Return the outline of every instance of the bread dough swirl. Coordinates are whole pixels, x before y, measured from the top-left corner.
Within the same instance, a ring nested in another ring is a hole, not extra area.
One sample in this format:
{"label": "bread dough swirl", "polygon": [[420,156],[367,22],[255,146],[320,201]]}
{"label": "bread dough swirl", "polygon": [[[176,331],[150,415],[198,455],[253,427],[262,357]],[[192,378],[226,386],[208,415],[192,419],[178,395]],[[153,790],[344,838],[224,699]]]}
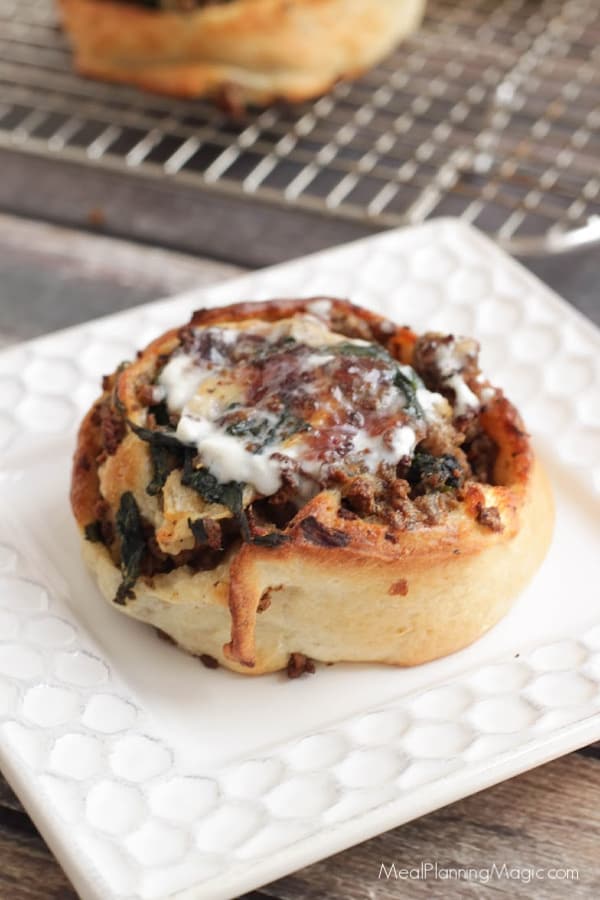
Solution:
{"label": "bread dough swirl", "polygon": [[104,382],[102,394],[82,423],[73,467],[72,505],[83,539],[84,556],[108,601],[125,614],[153,624],[188,652],[212,657],[228,668],[251,675],[275,671],[301,659],[416,664],[448,654],[472,642],[500,619],[542,560],[552,533],[552,500],[548,484],[516,409],[479,371],[477,343],[473,339],[435,333],[420,335],[343,300],[317,299],[248,303],[196,312],[188,325],[163,335]]}

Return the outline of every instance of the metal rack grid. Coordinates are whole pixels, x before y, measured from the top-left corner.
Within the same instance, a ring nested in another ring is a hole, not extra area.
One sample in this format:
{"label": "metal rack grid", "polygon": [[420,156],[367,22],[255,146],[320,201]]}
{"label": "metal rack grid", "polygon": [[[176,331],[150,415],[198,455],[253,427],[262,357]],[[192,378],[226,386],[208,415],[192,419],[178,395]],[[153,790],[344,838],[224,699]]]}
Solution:
{"label": "metal rack grid", "polygon": [[560,250],[600,238],[600,3],[589,0],[430,0],[424,28],[382,65],[353,84],[342,84],[316,102],[249,112],[234,120],[204,101],[178,101],[81,78],[73,73],[67,43],[58,26],[52,0],[0,0],[0,146],[153,178],[170,178],[194,188],[247,196],[385,227],[417,222],[434,215],[459,215],[477,225],[517,254]]}

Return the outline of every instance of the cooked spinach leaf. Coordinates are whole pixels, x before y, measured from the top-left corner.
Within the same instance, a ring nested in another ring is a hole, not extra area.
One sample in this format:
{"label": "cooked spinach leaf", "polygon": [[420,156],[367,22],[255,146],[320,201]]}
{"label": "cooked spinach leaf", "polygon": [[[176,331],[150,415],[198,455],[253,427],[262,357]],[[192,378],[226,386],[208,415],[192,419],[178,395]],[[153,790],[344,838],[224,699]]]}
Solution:
{"label": "cooked spinach leaf", "polygon": [[193,466],[194,450],[187,450],[181,480],[183,485],[190,487],[198,492],[207,503],[218,503],[227,507],[239,522],[243,540],[250,540],[250,531],[246,515],[243,506],[243,499],[244,483],[232,481],[224,483],[220,482],[208,469],[202,467],[195,470]]}
{"label": "cooked spinach leaf", "polygon": [[[243,540],[259,546],[272,547],[277,547],[290,540],[289,536],[276,531],[263,535],[252,535],[246,513],[243,507],[243,494],[244,484],[236,482],[220,483],[207,469],[190,469],[190,462],[184,469],[182,483],[198,491],[207,502],[220,503],[228,507],[239,522]],[[188,524],[196,540],[202,543],[211,541],[203,520],[198,519],[194,521],[188,519]]]}
{"label": "cooked spinach leaf", "polygon": [[187,446],[177,438],[174,431],[155,430],[142,427],[128,419],[127,421],[129,426],[136,436],[150,445],[165,447],[182,454]]}
{"label": "cooked spinach leaf", "polygon": [[157,425],[162,426],[170,426],[170,416],[167,405],[166,400],[162,400],[159,402],[148,407],[148,413],[154,416],[154,419]]}
{"label": "cooked spinach leaf", "polygon": [[462,472],[458,460],[452,454],[444,454],[438,457],[424,451],[417,451],[414,455],[411,465],[406,477],[410,484],[422,493],[429,493],[433,491],[447,491],[459,488],[462,478]]}
{"label": "cooked spinach leaf", "polygon": [[153,469],[153,475],[152,479],[145,489],[149,495],[154,496],[160,493],[170,473],[174,467],[173,454],[168,448],[159,444],[152,443],[150,446],[150,452]]}
{"label": "cooked spinach leaf", "polygon": [[294,434],[311,430],[311,425],[303,419],[292,413],[285,411],[281,416],[275,427],[273,438],[269,442],[276,439],[283,442]]}
{"label": "cooked spinach leaf", "polygon": [[310,430],[310,424],[304,420],[290,412],[285,411],[274,421],[266,416],[252,415],[244,419],[239,419],[226,426],[225,431],[232,436],[254,438],[251,442],[253,452],[257,452],[272,443],[284,441],[293,435],[300,432]]}
{"label": "cooked spinach leaf", "polygon": [[361,344],[355,344],[349,341],[336,344],[323,346],[319,348],[316,352],[327,354],[334,354],[346,356],[366,357],[367,358],[379,359],[392,363],[393,359],[385,348],[375,343]]}
{"label": "cooked spinach leaf", "polygon": [[209,503],[219,503],[229,508],[234,515],[238,515],[242,509],[243,483],[231,481],[223,484],[205,467],[195,469],[192,464],[193,454],[187,453],[181,480],[183,484],[195,490]]}
{"label": "cooked spinach leaf", "polygon": [[99,520],[95,520],[85,526],[84,531],[85,539],[91,542],[103,542],[101,527],[101,524]]}
{"label": "cooked spinach leaf", "polygon": [[141,565],[146,547],[145,538],[141,516],[135,497],[130,491],[122,494],[116,518],[116,527],[120,542],[122,580],[114,598],[114,602],[125,606],[127,598],[132,596],[132,590],[141,572]]}
{"label": "cooked spinach leaf", "polygon": [[289,542],[290,538],[289,536],[280,532],[276,531],[263,535],[254,536],[251,541],[252,544],[273,548],[278,547],[285,543]]}
{"label": "cooked spinach leaf", "polygon": [[203,519],[198,519],[194,520],[188,519],[188,526],[198,544],[204,544],[208,542],[208,534]]}
{"label": "cooked spinach leaf", "polygon": [[248,540],[250,531],[244,510],[244,484],[240,481],[233,481],[221,482],[206,468],[195,469],[193,465],[194,451],[189,449],[185,456],[185,461],[181,478],[181,483],[191,488],[199,493],[207,503],[220,503],[228,508],[239,522],[244,540]]}
{"label": "cooked spinach leaf", "polygon": [[424,415],[423,410],[417,398],[417,391],[421,384],[417,374],[411,370],[412,375],[407,375],[399,367],[394,376],[394,385],[402,391],[406,400],[406,409],[414,415],[423,419]]}
{"label": "cooked spinach leaf", "polygon": [[146,489],[148,494],[157,495],[163,487],[169,474],[175,466],[182,465],[186,446],[176,436],[174,432],[157,429],[149,429],[138,425],[128,419],[128,425],[138,438],[149,444],[153,471],[153,477]]}
{"label": "cooked spinach leaf", "polygon": [[226,433],[236,437],[259,437],[265,433],[271,424],[268,419],[255,416],[237,420],[233,422],[225,428]]}

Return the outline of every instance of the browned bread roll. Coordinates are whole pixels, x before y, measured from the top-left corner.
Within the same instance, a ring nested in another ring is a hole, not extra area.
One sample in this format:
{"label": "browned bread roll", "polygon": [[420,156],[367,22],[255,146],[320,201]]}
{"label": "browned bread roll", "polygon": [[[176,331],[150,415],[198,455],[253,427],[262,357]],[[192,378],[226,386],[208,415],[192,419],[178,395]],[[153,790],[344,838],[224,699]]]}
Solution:
{"label": "browned bread roll", "polygon": [[211,656],[229,669],[258,675],[289,666],[294,675],[307,659],[413,665],[448,654],[471,643],[497,622],[539,565],[550,541],[553,515],[550,489],[516,409],[479,371],[476,341],[432,332],[421,336],[346,301],[318,298],[241,304],[196,312],[188,325],[165,334],[103,382],[103,392],[82,423],[74,460],[71,503],[82,534],[85,558],[107,599],[118,610],[154,625],[190,653]]}
{"label": "browned bread roll", "polygon": [[129,83],[148,90],[181,97],[216,96],[235,104],[265,104],[281,98],[297,102],[325,92],[338,80],[356,76],[378,62],[420,23],[425,0],[59,0],[62,20],[74,48],[76,69],[86,75],[112,81]]}

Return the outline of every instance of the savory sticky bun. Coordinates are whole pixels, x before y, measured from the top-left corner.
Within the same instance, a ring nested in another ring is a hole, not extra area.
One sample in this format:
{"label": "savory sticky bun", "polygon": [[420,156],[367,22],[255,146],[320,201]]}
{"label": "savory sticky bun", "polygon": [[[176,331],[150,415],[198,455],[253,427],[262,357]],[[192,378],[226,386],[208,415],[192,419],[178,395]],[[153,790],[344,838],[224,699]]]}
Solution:
{"label": "savory sticky bun", "polygon": [[315,660],[419,664],[465,647],[496,623],[539,565],[547,549],[552,529],[552,500],[547,482],[516,408],[480,373],[476,340],[432,331],[421,335],[343,300],[319,298],[249,303],[196,311],[188,324],[165,334],[103,381],[103,392],[82,422],[74,462],[71,503],[82,534],[85,558],[113,608],[158,627],[185,650],[246,674],[260,674],[288,667],[293,675]]}

